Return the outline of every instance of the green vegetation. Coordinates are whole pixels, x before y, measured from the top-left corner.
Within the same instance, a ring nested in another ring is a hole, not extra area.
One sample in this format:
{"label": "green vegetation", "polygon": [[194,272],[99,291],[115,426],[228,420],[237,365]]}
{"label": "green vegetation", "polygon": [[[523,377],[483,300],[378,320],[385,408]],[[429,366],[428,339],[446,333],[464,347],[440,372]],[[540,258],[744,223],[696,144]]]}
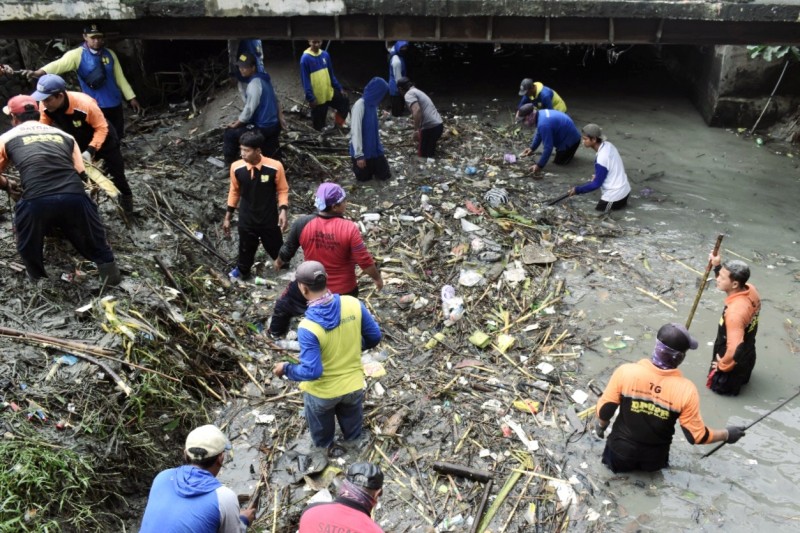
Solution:
{"label": "green vegetation", "polygon": [[[86,531],[98,529],[97,517],[92,510],[92,502],[97,502],[101,499],[95,494],[98,476],[95,471],[94,458],[36,440],[31,426],[22,438],[3,438],[0,442],[0,464],[4,465],[0,478],[0,532],[38,531],[46,532],[68,530]],[[25,429],[28,423],[22,415],[3,416],[4,422],[13,422],[9,418],[15,417],[19,428]]]}
{"label": "green vegetation", "polygon": [[752,60],[760,57],[766,61],[770,62],[774,59],[781,59],[789,55],[789,58],[800,59],[800,47],[796,46],[755,45],[746,47]]}

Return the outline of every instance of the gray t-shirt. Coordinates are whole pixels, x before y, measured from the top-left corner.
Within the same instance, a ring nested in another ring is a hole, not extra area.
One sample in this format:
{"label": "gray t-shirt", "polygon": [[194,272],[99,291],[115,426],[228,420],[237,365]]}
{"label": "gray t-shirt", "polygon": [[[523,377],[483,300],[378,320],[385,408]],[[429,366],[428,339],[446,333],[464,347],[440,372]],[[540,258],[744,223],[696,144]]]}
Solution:
{"label": "gray t-shirt", "polygon": [[410,110],[413,103],[417,103],[420,107],[422,115],[420,129],[430,129],[443,123],[442,119],[431,99],[423,92],[415,87],[413,87],[406,92],[404,99]]}

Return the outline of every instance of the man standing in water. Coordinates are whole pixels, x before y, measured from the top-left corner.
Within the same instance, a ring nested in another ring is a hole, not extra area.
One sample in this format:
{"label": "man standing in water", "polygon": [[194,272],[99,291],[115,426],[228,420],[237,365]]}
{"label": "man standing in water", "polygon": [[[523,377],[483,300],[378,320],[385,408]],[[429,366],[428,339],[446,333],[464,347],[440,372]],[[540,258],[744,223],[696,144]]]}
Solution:
{"label": "man standing in water", "polygon": [[755,287],[747,282],[750,276],[750,269],[744,261],[734,260],[721,263],[721,256],[711,254],[710,259],[715,271],[717,288],[726,293],[725,305],[720,321],[706,387],[719,394],[735,396],[739,394],[741,387],[749,382],[756,360],[755,340],[757,332],[761,303],[759,294]]}
{"label": "man standing in water", "polygon": [[622,160],[615,146],[602,138],[602,129],[597,124],[589,124],[583,127],[581,137],[584,146],[592,149],[597,153],[595,161],[595,173],[591,182],[570,189],[569,195],[584,194],[600,188],[602,192],[601,199],[596,206],[595,210],[603,212],[622,209],[626,206],[631,189]]}
{"label": "man standing in water", "polygon": [[736,443],[745,433],[744,427],[730,426],[724,430],[715,430],[705,426],[700,413],[699,396],[695,385],[676,368],[683,362],[688,349],[697,349],[698,344],[684,326],[672,323],[663,326],[658,330],[656,344],[650,359],[643,359],[635,363],[624,364],[615,370],[597,405],[595,430],[598,437],[602,438],[615,412],[619,412],[603,453],[602,462],[615,473],[637,470],[656,471],[669,465],[669,454],[676,423],[678,421],[689,444],[710,444],[716,442]]}

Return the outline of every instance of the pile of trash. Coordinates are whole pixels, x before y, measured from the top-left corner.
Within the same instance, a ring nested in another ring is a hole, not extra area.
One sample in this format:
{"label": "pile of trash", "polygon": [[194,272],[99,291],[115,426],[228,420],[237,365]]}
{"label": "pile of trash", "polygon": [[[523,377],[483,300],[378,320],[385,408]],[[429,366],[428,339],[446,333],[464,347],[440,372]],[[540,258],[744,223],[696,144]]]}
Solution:
{"label": "pile of trash", "polygon": [[417,160],[411,145],[411,128],[405,119],[381,121],[393,176],[391,182],[356,184],[351,175],[346,133],[337,129],[320,135],[309,128],[301,110],[289,116],[291,127],[283,145],[293,215],[313,212],[313,193],[321,180],[336,180],[348,190],[349,216],[358,223],[386,281],[381,292],[362,277],[361,298],[381,324],[385,341],[363,357],[368,387],[365,410],[368,438],[340,459],[310,454],[297,385],[272,377],[271,366],[297,347],[289,340],[277,345],[263,333],[274,302],[292,275],[275,275],[268,256],[258,256],[257,285],[229,279],[226,274],[235,261],[236,243],[221,234],[228,180],[220,162],[222,130],[184,132],[189,107],[175,107],[132,124],[125,150],[139,215],[126,220],[109,199],[100,206],[125,281],[111,292],[98,284],[92,269],[56,238],[48,241],[45,253],[50,279],[34,285],[23,280],[6,223],[0,234],[7,245],[2,265],[1,358],[4,433],[0,454],[7,465],[21,464],[22,456],[50,457],[54,448],[69,458],[61,467],[81,475],[83,490],[66,503],[44,497],[68,489],[71,478],[27,492],[21,482],[4,517],[21,517],[20,529],[33,530],[58,522],[63,529],[106,530],[137,524],[150,482],[157,471],[180,462],[181,443],[190,429],[211,419],[223,427],[234,445],[233,460],[220,476],[246,499],[258,486],[263,493],[258,524],[273,531],[293,531],[304,505],[335,493],[336,474],[357,458],[381,464],[386,476],[384,494],[374,516],[386,531],[411,531],[423,523],[432,531],[487,531],[522,530],[561,531],[568,523],[588,529],[608,504],[569,445],[584,435],[598,389],[579,380],[581,351],[590,343],[568,304],[573,297],[559,264],[568,259],[592,257],[597,265],[625,276],[625,264],[604,244],[628,231],[616,223],[551,201],[564,192],[551,183],[533,180],[512,150],[529,136],[515,126],[491,131],[474,116],[449,115],[437,160]]}

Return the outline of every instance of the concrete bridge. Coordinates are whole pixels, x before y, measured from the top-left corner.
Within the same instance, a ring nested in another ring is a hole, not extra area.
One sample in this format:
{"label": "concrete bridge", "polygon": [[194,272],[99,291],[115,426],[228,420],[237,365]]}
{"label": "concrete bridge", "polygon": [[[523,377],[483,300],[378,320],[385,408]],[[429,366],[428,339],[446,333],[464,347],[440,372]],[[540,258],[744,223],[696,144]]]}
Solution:
{"label": "concrete bridge", "polygon": [[682,0],[288,0],[1,0],[0,39],[47,39],[55,37],[72,37],[79,34],[85,20],[103,20],[107,32],[141,40],[238,38],[245,36],[282,40],[315,37],[340,40],[396,40],[463,42],[663,44],[800,44],[800,0],[742,0],[720,1]]}

